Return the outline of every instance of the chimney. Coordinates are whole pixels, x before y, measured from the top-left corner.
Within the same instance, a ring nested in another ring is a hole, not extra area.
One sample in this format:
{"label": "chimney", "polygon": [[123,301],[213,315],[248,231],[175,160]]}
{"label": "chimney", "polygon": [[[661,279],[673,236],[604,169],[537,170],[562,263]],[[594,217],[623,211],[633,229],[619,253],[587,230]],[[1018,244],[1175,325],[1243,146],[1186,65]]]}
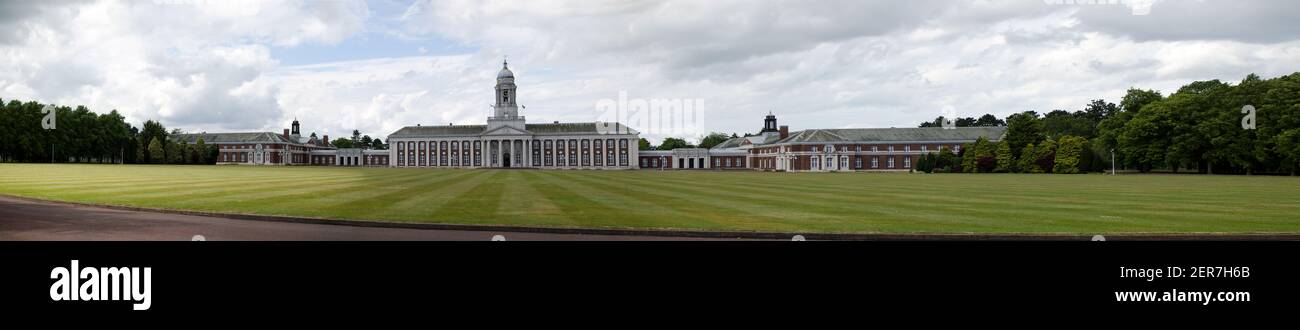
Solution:
{"label": "chimney", "polygon": [[783,139],[787,138],[789,135],[789,130],[787,125],[782,125],[779,130],[780,138]]}
{"label": "chimney", "polygon": [[329,137],[326,133],[324,136],[323,134],[323,140],[321,144],[325,146],[328,146],[330,142]]}
{"label": "chimney", "polygon": [[290,129],[284,129],[283,131],[283,135],[286,140],[288,140],[290,137]]}

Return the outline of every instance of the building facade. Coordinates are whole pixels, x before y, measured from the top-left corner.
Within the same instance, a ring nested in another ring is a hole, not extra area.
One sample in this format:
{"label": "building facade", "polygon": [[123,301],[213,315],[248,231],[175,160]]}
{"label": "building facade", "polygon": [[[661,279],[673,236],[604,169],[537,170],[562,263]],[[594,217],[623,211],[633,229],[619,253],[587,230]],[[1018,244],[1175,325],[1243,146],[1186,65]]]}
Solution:
{"label": "building facade", "polygon": [[494,112],[483,125],[408,126],[388,135],[390,166],[409,168],[526,168],[549,169],[637,169],[639,133],[619,123],[596,122],[576,123],[527,123],[525,116],[520,115],[514,73],[503,63],[503,68],[498,72],[495,93]]}
{"label": "building facade", "polygon": [[493,112],[482,125],[406,126],[388,135],[388,150],[339,149],[330,144],[327,135],[322,139],[301,136],[297,119],[281,135],[268,132],[175,134],[171,138],[193,144],[201,139],[220,148],[217,164],[369,166],[412,168],[486,168],[720,170],[807,171],[909,171],[921,155],[949,149],[958,154],[963,144],[972,143],[982,137],[996,143],[1004,137],[1006,127],[812,129],[790,132],[789,126],[778,126],[776,117],[769,112],[758,135],[732,138],[710,148],[686,148],[670,150],[638,150],[639,132],[620,123],[598,122],[570,123],[530,123],[519,113],[518,90],[513,73],[504,61],[496,79]]}
{"label": "building facade", "polygon": [[216,145],[219,151],[216,161],[218,165],[321,165],[344,166],[388,166],[388,152],[383,150],[342,149],[331,146],[327,134],[319,138],[313,136],[301,136],[300,131],[300,123],[296,118],[282,134],[267,132],[222,133],[201,133],[173,134],[168,137],[174,141],[195,144],[201,139],[206,145]]}
{"label": "building facade", "polygon": [[790,133],[788,126],[777,126],[777,118],[770,113],[764,120],[764,126],[758,135],[732,138],[709,149],[677,149],[665,151],[642,151],[639,165],[643,168],[666,169],[742,169],[776,171],[824,172],[835,171],[910,171],[922,154],[937,153],[946,148],[958,154],[963,144],[972,143],[982,137],[994,142],[1000,141],[1005,134],[1005,127],[909,128],[812,129]]}

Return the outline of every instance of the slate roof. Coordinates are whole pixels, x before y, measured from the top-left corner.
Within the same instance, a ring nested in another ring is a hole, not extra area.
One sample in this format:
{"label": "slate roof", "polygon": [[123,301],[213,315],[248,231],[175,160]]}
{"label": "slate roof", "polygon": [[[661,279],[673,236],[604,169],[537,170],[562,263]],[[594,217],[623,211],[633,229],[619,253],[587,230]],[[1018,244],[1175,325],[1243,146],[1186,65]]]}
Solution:
{"label": "slate roof", "polygon": [[929,127],[927,128],[871,128],[849,129],[812,129],[797,132],[775,143],[840,142],[886,142],[941,141],[974,141],[980,137],[984,137],[991,140],[1000,140],[1005,133],[1007,127],[961,127],[950,129],[939,127]]}
{"label": "slate roof", "polygon": [[743,143],[747,140],[753,145],[758,145],[772,143],[780,140],[779,135],[775,134],[762,134],[764,135],[759,135],[744,137],[731,138],[711,148],[715,150],[720,149],[728,149],[737,148],[743,145]]}
{"label": "slate roof", "polygon": [[483,133],[487,125],[441,125],[439,126],[410,126],[404,127],[389,135],[390,138],[395,137],[418,137],[429,136],[452,135],[475,135]]}
{"label": "slate roof", "polygon": [[183,141],[190,144],[197,143],[198,139],[203,139],[205,144],[222,143],[295,143],[282,136],[284,135],[268,132],[245,132],[241,133],[198,133],[176,134],[168,135],[174,141]]}

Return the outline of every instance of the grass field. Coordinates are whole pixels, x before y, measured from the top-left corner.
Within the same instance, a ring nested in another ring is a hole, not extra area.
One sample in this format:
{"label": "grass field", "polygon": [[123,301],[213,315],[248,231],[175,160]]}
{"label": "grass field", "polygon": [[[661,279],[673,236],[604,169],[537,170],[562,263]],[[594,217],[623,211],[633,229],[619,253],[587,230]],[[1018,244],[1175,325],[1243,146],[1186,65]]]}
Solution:
{"label": "grass field", "polygon": [[986,175],[936,174],[605,171],[449,170],[369,168],[221,166],[152,166],[0,164],[0,194],[58,200],[157,208],[407,222],[613,228],[655,228],[802,232],[1051,233],[1300,232],[1300,178],[1178,175]]}

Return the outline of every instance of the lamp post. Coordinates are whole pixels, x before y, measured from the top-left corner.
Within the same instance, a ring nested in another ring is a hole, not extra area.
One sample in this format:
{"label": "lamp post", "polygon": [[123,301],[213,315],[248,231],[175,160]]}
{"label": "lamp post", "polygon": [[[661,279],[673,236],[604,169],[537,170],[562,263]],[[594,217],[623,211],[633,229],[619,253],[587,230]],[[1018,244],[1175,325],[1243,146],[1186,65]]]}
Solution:
{"label": "lamp post", "polygon": [[1111,151],[1112,165],[1112,175],[1115,175],[1116,173],[1116,164],[1115,155],[1115,151],[1113,148],[1109,151]]}

